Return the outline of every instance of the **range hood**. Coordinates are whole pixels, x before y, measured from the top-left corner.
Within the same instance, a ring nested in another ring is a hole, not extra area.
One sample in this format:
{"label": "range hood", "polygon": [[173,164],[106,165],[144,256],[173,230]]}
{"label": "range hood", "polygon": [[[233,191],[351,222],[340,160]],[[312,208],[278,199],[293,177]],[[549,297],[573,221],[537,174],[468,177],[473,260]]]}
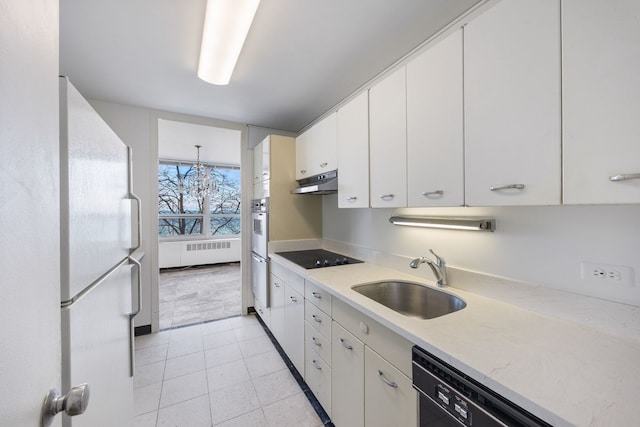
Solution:
{"label": "range hood", "polygon": [[332,171],[316,175],[297,181],[299,186],[299,187],[291,191],[292,194],[309,194],[320,195],[336,193],[338,189],[337,170]]}

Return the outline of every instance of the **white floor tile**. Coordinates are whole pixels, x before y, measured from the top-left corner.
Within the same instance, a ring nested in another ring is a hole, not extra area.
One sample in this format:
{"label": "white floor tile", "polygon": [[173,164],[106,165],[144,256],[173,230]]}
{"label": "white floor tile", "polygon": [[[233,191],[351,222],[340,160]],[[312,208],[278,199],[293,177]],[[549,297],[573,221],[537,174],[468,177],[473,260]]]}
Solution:
{"label": "white floor tile", "polygon": [[301,390],[297,382],[293,377],[288,369],[285,369],[253,379],[254,386],[259,399],[262,405],[264,406],[293,395],[300,393]]}
{"label": "white floor tile", "polygon": [[205,351],[205,355],[206,367],[209,368],[223,364],[243,359],[242,358],[242,354],[237,343],[226,345],[211,349]]}
{"label": "white floor tile", "polygon": [[161,332],[139,336],[135,338],[135,349],[141,349],[161,345],[169,343],[170,333],[169,331],[161,331]]}
{"label": "white floor tile", "polygon": [[318,427],[322,426],[322,422],[304,394],[301,392],[267,406],[263,406],[263,410],[269,426],[274,427]]}
{"label": "white floor tile", "polygon": [[134,415],[139,415],[158,410],[159,406],[161,391],[162,387],[162,383],[155,383],[147,386],[134,389]]}
{"label": "white floor tile", "polygon": [[237,417],[260,408],[260,403],[258,399],[252,382],[248,381],[223,389],[214,391],[209,394],[210,398],[212,420],[214,425]]}
{"label": "white floor tile", "polygon": [[208,322],[202,325],[202,332],[203,336],[210,334],[219,332],[232,330],[234,323],[229,319],[217,320],[219,321]]}
{"label": "white floor tile", "polygon": [[234,330],[234,332],[238,341],[248,340],[249,339],[258,337],[267,336],[262,326],[256,323],[251,325],[245,326]]}
{"label": "white floor tile", "polygon": [[160,401],[160,408],[162,408],[207,394],[208,390],[207,387],[206,372],[202,371],[163,381],[162,393]]}
{"label": "white floor tile", "polygon": [[231,330],[217,332],[203,336],[203,342],[205,351],[206,350],[219,347],[225,345],[236,343],[236,338],[234,332],[230,329]]}
{"label": "white floor tile", "polygon": [[211,420],[211,413],[209,403],[209,397],[204,395],[199,397],[164,408],[160,409],[158,416],[157,427],[209,427],[212,425]]}
{"label": "white floor tile", "polygon": [[188,339],[195,337],[199,337],[202,336],[202,325],[200,324],[190,326],[182,327],[170,330],[170,341],[171,343]]}
{"label": "white floor tile", "polygon": [[167,355],[168,344],[135,350],[135,366],[140,366],[165,360]]}
{"label": "white floor tile", "polygon": [[274,350],[274,346],[269,337],[265,335],[256,338],[252,338],[244,341],[239,341],[238,344],[242,353],[245,358],[270,351]]}
{"label": "white floor tile", "polygon": [[187,335],[183,336],[179,339],[174,340],[173,337],[169,345],[167,354],[167,358],[171,358],[185,355],[198,352],[202,352],[204,349],[203,344],[202,337],[200,334],[191,336]]}
{"label": "white floor tile", "polygon": [[157,410],[152,412],[148,413],[134,417],[134,427],[156,427],[156,423],[158,414]]}
{"label": "white floor tile", "polygon": [[258,409],[248,413],[219,424],[214,425],[217,427],[264,427],[268,426],[267,422],[262,409]]}
{"label": "white floor tile", "polygon": [[245,361],[247,368],[251,377],[255,378],[274,372],[287,368],[280,355],[275,349],[271,351],[254,356],[246,358]]}
{"label": "white floor tile", "polygon": [[164,374],[164,379],[169,379],[200,371],[205,371],[205,365],[204,352],[200,351],[195,353],[190,354],[173,358],[167,359]]}
{"label": "white floor tile", "polygon": [[165,370],[165,360],[136,367],[134,371],[134,377],[133,381],[134,385],[134,389],[137,388],[147,386],[156,383],[161,383],[163,379],[163,375]]}
{"label": "white floor tile", "polygon": [[259,323],[254,314],[252,314],[245,316],[239,316],[232,318],[228,319],[229,323],[232,324],[234,329],[245,327],[247,326],[258,325]]}
{"label": "white floor tile", "polygon": [[207,375],[209,390],[209,392],[226,388],[230,386],[250,380],[250,376],[243,360],[236,361],[209,368],[207,371]]}

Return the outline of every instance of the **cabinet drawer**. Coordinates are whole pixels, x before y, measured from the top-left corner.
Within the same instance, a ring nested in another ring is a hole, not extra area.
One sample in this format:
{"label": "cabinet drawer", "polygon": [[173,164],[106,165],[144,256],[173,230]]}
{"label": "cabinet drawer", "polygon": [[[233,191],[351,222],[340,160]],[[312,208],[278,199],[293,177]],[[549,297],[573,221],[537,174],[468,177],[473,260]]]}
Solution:
{"label": "cabinet drawer", "polygon": [[332,303],[333,319],[348,331],[367,345],[373,348],[381,355],[406,375],[410,377],[412,375],[411,354],[412,343],[396,333],[338,299],[334,298]]}
{"label": "cabinet drawer", "polygon": [[270,309],[263,306],[258,299],[254,299],[254,307],[257,313],[263,321],[268,328],[271,328],[270,313]]}
{"label": "cabinet drawer", "polygon": [[276,262],[271,262],[270,265],[271,269],[271,273],[301,294],[304,295],[304,278],[300,275],[291,270],[284,267]]}
{"label": "cabinet drawer", "polygon": [[331,318],[325,313],[307,300],[305,300],[305,320],[315,329],[327,339],[331,340]]}
{"label": "cabinet drawer", "polygon": [[332,375],[331,368],[311,349],[307,347],[305,369],[305,381],[318,400],[329,416],[331,416],[331,379]]}
{"label": "cabinet drawer", "polygon": [[311,302],[325,313],[331,316],[332,310],[332,297],[328,292],[324,290],[314,283],[307,280],[305,283],[305,299]]}
{"label": "cabinet drawer", "polygon": [[320,333],[305,320],[305,340],[307,347],[313,349],[317,354],[327,365],[331,366],[331,341]]}

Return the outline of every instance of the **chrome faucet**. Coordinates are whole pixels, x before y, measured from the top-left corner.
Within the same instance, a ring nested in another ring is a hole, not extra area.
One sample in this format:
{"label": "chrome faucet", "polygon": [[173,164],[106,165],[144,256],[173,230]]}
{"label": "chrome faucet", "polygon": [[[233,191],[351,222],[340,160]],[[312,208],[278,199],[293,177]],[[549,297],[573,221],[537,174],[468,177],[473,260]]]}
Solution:
{"label": "chrome faucet", "polygon": [[432,249],[428,250],[435,256],[437,262],[435,262],[428,258],[424,257],[416,258],[409,263],[410,267],[415,269],[419,267],[419,265],[424,263],[428,264],[431,269],[437,280],[436,285],[441,288],[448,284],[447,280],[447,276],[446,265],[445,260],[434,253]]}

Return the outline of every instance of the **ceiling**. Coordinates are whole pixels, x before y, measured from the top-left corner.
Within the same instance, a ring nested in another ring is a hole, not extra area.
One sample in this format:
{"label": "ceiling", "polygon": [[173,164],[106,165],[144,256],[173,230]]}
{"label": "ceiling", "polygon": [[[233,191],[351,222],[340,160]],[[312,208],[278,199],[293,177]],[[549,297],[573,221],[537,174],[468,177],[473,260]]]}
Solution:
{"label": "ceiling", "polygon": [[206,0],[60,0],[60,73],[69,77],[84,96],[93,99],[237,122],[297,132],[366,83],[480,0],[262,0],[229,85],[216,87],[201,80],[196,76]]}

